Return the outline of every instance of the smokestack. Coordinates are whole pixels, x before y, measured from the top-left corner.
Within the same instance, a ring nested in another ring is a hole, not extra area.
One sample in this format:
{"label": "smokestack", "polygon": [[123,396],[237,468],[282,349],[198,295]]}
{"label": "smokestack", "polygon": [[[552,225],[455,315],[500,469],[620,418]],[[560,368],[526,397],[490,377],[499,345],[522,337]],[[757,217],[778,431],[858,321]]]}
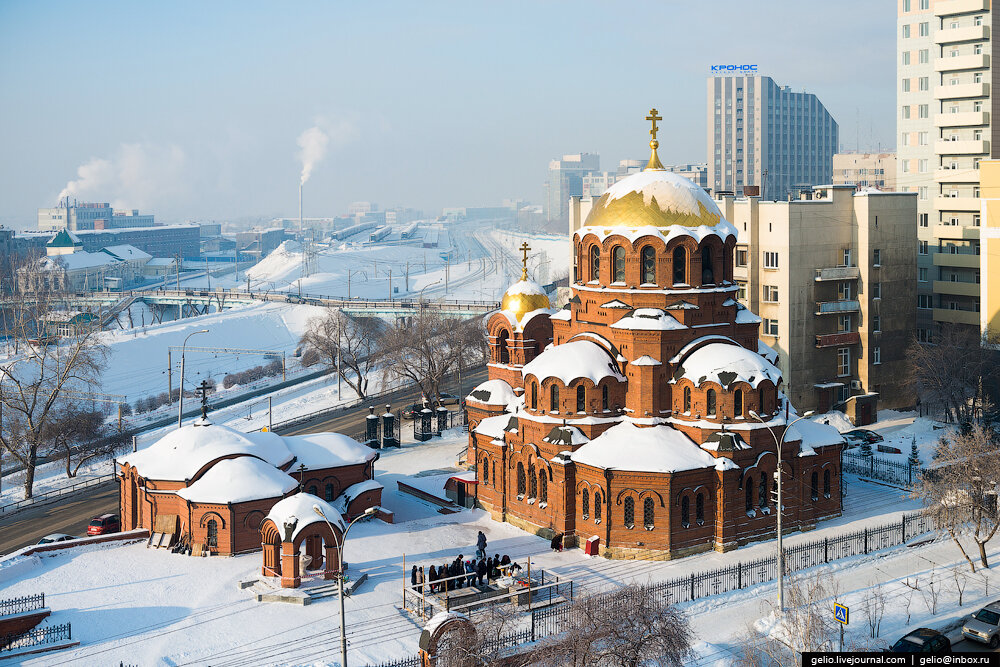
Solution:
{"label": "smokestack", "polygon": [[299,192],[299,225],[300,237],[303,233],[303,229],[302,206],[302,193],[303,185],[304,184],[300,183]]}

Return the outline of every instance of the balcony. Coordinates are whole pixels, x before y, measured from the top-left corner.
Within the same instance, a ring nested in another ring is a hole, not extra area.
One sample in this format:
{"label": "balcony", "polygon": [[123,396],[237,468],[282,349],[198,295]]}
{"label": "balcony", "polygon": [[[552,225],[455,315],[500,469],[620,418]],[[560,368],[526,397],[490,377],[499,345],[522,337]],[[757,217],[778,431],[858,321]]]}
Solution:
{"label": "balcony", "polygon": [[938,30],[934,37],[935,44],[944,44],[971,41],[984,41],[988,39],[990,34],[989,26],[985,25],[969,26],[955,28],[949,28]]}
{"label": "balcony", "polygon": [[934,98],[939,100],[950,99],[978,98],[987,96],[989,91],[989,84],[985,82],[969,83],[953,84],[936,86],[934,92]]}
{"label": "balcony", "polygon": [[965,127],[984,126],[989,124],[990,114],[986,111],[972,111],[968,112],[948,113],[935,114],[934,123],[935,127]]}
{"label": "balcony", "polygon": [[933,259],[933,265],[938,266],[975,269],[980,267],[980,256],[978,255],[965,253],[961,254],[954,254],[947,252],[937,252],[932,255]]}
{"label": "balcony", "polygon": [[973,54],[936,58],[934,64],[935,71],[940,72],[959,71],[963,70],[984,69],[989,68],[989,58],[988,54],[983,53],[979,54]]}
{"label": "balcony", "polygon": [[[980,237],[980,227],[972,226],[968,225],[964,226],[960,225],[935,225],[933,229],[934,238],[941,239],[970,240],[978,240]],[[978,207],[975,211],[979,211]]]}
{"label": "balcony", "polygon": [[937,169],[934,173],[935,181],[939,183],[958,184],[979,184],[979,171],[971,167],[953,169],[949,168]]}
{"label": "balcony", "polygon": [[860,279],[860,269],[856,267],[839,266],[839,267],[820,268],[815,270],[815,281],[836,281]]}
{"label": "balcony", "polygon": [[815,315],[835,314],[851,312],[856,312],[860,310],[860,304],[858,300],[839,300],[835,301],[816,302],[817,308]]}
{"label": "balcony", "polygon": [[936,154],[943,155],[988,155],[990,150],[990,142],[987,140],[974,140],[957,140],[953,141],[943,140],[935,141],[934,148]]}
{"label": "balcony", "polygon": [[981,211],[980,199],[976,197],[966,196],[953,197],[947,196],[936,196],[934,199],[934,209],[940,211],[965,212],[972,212],[977,213]]}
{"label": "balcony", "polygon": [[990,7],[989,0],[945,0],[936,3],[934,9],[934,15],[943,17],[978,12],[989,11]]}
{"label": "balcony", "polygon": [[933,282],[933,292],[941,294],[976,297],[980,297],[980,283],[949,281],[933,281]]}
{"label": "balcony", "polygon": [[833,334],[816,335],[816,348],[822,348],[833,347],[857,344],[861,342],[861,338],[859,332],[843,332],[839,333]]}
{"label": "balcony", "polygon": [[936,322],[941,322],[957,324],[962,324],[980,326],[980,313],[976,311],[957,310],[949,309],[935,308],[933,311],[933,320]]}

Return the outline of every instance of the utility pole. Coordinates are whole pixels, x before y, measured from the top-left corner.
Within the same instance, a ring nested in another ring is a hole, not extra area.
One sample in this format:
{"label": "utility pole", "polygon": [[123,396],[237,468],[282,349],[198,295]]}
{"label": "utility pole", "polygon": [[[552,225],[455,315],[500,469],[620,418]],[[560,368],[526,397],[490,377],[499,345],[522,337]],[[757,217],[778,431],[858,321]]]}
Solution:
{"label": "utility pole", "polygon": [[404,292],[408,293],[409,291],[408,281],[409,269],[409,260],[407,260],[406,264],[405,283],[404,288]]}
{"label": "utility pole", "polygon": [[392,267],[390,266],[388,274],[389,278],[389,297],[390,303],[393,299],[392,286]]}
{"label": "utility pole", "polygon": [[272,398],[269,394],[268,399],[268,432],[273,432],[272,409]]}
{"label": "utility pole", "polygon": [[446,266],[445,289],[445,296],[447,296],[448,290],[449,277],[450,269],[450,258],[446,258]]}

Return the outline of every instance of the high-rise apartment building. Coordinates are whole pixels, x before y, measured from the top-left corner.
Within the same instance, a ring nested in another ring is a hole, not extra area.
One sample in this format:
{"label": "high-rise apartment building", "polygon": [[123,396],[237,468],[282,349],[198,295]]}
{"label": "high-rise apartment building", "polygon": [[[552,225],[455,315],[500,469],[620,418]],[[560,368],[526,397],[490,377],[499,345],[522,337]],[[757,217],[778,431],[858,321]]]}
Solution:
{"label": "high-rise apartment building", "polygon": [[980,327],[982,332],[989,335],[991,339],[1000,333],[1000,282],[997,278],[1000,274],[1000,160],[982,160],[980,167],[981,187],[981,241],[980,270],[982,278],[980,285],[974,286],[979,289],[981,309],[980,316]]}
{"label": "high-rise apartment building", "polygon": [[938,324],[980,325],[980,215],[979,162],[995,155],[998,127],[991,123],[991,70],[992,36],[998,28],[988,0],[897,0],[897,114],[898,142],[897,189],[918,193],[917,240],[918,244],[917,339],[931,341]]}
{"label": "high-rise apartment building", "polygon": [[832,165],[833,169],[832,180],[833,185],[853,185],[859,188],[864,187],[872,187],[882,190],[892,191],[896,189],[896,155],[892,153],[838,153],[833,156]]}
{"label": "high-rise apartment building", "polygon": [[745,185],[760,186],[764,199],[784,199],[790,194],[812,185],[827,184],[831,181],[832,157],[838,150],[838,124],[815,95],[779,86],[768,76],[719,76],[709,78],[707,87],[708,169],[708,184],[715,192],[728,191],[741,194]]}
{"label": "high-rise apartment building", "polygon": [[545,185],[544,213],[547,221],[566,221],[568,217],[569,200],[571,196],[581,196],[583,192],[583,176],[600,170],[600,160],[599,155],[586,153],[573,154],[563,155],[561,159],[553,160],[549,163],[548,178]]}
{"label": "high-rise apartment building", "polygon": [[784,391],[799,409],[843,409],[860,423],[867,423],[876,408],[912,407],[914,400],[905,379],[906,353],[915,321],[915,286],[916,248],[913,243],[912,222],[916,212],[915,194],[856,191],[854,186],[825,186],[801,193],[802,199],[791,201],[762,201],[759,197],[735,198],[730,195],[715,198],[724,216],[738,229],[734,275],[741,303],[762,318],[760,339],[778,353],[778,363],[785,380]]}
{"label": "high-rise apartment building", "polygon": [[43,231],[57,231],[61,230],[76,231],[147,227],[154,227],[154,216],[150,214],[140,215],[138,210],[114,210],[109,203],[70,203],[68,197],[55,208],[38,208],[38,230]]}

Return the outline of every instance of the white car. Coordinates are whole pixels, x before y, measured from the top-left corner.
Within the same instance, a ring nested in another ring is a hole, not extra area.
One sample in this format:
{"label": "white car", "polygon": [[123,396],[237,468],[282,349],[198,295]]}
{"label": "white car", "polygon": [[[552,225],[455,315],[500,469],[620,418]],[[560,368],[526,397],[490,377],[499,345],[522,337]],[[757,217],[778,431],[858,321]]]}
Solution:
{"label": "white car", "polygon": [[70,540],[78,539],[76,536],[59,533],[53,533],[41,538],[37,544],[41,545],[48,544]]}
{"label": "white car", "polygon": [[966,621],[962,629],[963,636],[971,640],[986,644],[995,650],[1000,644],[1000,604],[995,603],[986,606],[978,611]]}

